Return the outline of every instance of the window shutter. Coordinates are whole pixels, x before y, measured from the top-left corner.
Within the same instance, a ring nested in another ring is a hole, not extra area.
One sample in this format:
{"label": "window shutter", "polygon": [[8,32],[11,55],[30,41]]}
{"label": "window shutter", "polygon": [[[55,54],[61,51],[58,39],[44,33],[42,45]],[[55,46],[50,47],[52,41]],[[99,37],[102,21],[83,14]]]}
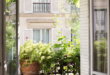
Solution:
{"label": "window shutter", "polygon": [[24,0],[24,13],[32,13],[33,11],[33,0]]}
{"label": "window shutter", "polygon": [[51,0],[51,13],[59,13],[59,4],[58,6],[59,0]]}
{"label": "window shutter", "polygon": [[61,8],[63,14],[64,13],[70,13],[71,6],[70,3],[69,4],[67,0],[63,0],[62,3],[62,10]]}
{"label": "window shutter", "polygon": [[69,40],[67,41],[71,41],[71,29],[67,28],[63,28],[62,31],[62,36],[67,36],[65,37]]}
{"label": "window shutter", "polygon": [[58,36],[60,36],[62,35],[57,33],[62,30],[58,28],[52,28],[52,44],[55,43],[61,43],[56,40],[58,40]]}
{"label": "window shutter", "polygon": [[23,43],[25,43],[28,39],[29,41],[29,39],[33,41],[33,29],[26,29],[24,30],[23,39]]}

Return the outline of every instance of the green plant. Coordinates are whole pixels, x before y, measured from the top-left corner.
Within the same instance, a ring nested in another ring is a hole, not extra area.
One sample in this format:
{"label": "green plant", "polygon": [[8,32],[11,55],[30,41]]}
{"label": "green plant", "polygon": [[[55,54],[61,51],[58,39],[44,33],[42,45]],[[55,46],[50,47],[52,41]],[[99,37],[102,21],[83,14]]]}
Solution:
{"label": "green plant", "polygon": [[75,42],[67,41],[67,38],[64,36],[60,36],[62,37],[59,37],[58,41],[62,42],[59,44],[54,44],[53,47],[52,47],[55,54],[54,56],[54,60],[55,58],[57,63],[57,61],[61,61],[60,64],[62,64],[62,62],[71,63],[69,62],[75,61],[76,65],[73,67],[75,68],[71,67],[70,69],[74,70],[75,75],[78,71],[79,73],[80,67],[80,62],[79,57],[80,59],[80,41],[79,40],[75,40],[76,44],[75,46],[74,43]]}
{"label": "green plant", "polygon": [[36,49],[36,44],[33,44],[31,40],[28,40],[28,41],[24,43],[24,45],[20,47],[20,61],[27,60],[27,62],[33,63],[34,62],[39,60],[40,54]]}
{"label": "green plant", "polygon": [[54,56],[53,58],[54,52],[50,49],[51,47],[51,42],[50,44],[46,44],[38,43],[36,46],[36,50],[38,50],[40,54],[39,61],[39,62],[41,65],[41,67],[44,72],[45,73],[49,73],[53,70],[50,68],[54,67],[54,63],[55,65],[54,60]]}
{"label": "green plant", "polygon": [[47,73],[51,72],[51,67],[54,67],[54,61],[53,56],[54,54],[52,50],[50,50],[51,46],[51,42],[50,44],[45,44],[39,43],[35,44],[31,42],[33,41],[29,40],[28,41],[24,43],[24,45],[20,47],[20,60],[23,61],[24,60],[28,60],[26,61],[31,63],[30,64],[36,61],[39,62],[39,65],[40,63],[42,70],[45,72],[43,73]]}
{"label": "green plant", "polygon": [[[94,60],[96,60],[96,61],[94,61],[94,69],[100,71],[100,72],[105,72],[106,74],[107,70],[105,69],[104,68],[107,68],[107,42],[106,39],[102,39],[102,40],[94,41]],[[101,67],[104,67],[104,68],[101,68]],[[97,67],[100,66],[100,67]],[[97,61],[97,60],[99,60]]]}

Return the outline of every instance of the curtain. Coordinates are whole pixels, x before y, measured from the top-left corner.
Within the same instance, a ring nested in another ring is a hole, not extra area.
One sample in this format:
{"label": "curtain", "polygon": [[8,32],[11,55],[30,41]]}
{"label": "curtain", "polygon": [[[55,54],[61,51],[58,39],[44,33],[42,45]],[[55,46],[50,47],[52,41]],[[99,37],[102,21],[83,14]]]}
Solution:
{"label": "curtain", "polygon": [[49,29],[43,29],[42,32],[42,37],[43,43],[44,43],[48,44],[49,42]]}
{"label": "curtain", "polygon": [[40,41],[40,30],[33,30],[33,42],[35,43],[39,43]]}

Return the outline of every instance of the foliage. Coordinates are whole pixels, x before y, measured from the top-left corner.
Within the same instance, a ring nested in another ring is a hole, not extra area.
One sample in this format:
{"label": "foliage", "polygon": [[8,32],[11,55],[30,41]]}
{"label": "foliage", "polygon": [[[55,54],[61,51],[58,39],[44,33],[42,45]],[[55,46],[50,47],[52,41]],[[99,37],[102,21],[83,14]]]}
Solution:
{"label": "foliage", "polygon": [[[7,14],[6,15],[6,59],[7,69],[7,73],[8,75],[11,74],[12,75],[16,74],[17,65],[15,64],[17,63],[16,60],[16,34],[15,25],[16,27],[15,23],[15,19],[11,19],[13,18],[11,17]],[[16,0],[6,0],[6,13],[7,13],[11,12],[9,10],[9,6],[10,8],[11,3],[16,2]],[[13,68],[10,68],[11,67]]]}
{"label": "foliage", "polygon": [[[50,73],[54,67],[55,66],[55,62],[56,64],[59,60],[62,61],[66,62],[68,63],[73,61],[74,59],[76,63],[77,61],[77,64],[79,63],[79,59],[76,57],[79,56],[79,51],[80,51],[78,42],[76,46],[75,46],[71,43],[73,42],[68,42],[68,44],[66,40],[67,40],[65,36],[63,36],[59,38],[58,41],[62,41],[62,43],[60,44],[53,44],[53,46],[50,42],[50,44],[45,44],[39,43],[35,44],[31,42],[33,41],[29,40],[28,41],[24,43],[24,45],[20,47],[20,59],[21,61],[26,60],[28,60],[26,61],[31,63],[29,64],[31,64],[36,61],[38,61],[40,63],[41,67],[45,74],[46,73]],[[79,68],[79,66],[78,64],[75,69],[76,69],[77,72]],[[65,60],[65,56],[67,57]],[[55,49],[57,48],[58,50]]]}
{"label": "foliage", "polygon": [[55,52],[54,58],[59,60],[57,60],[57,61],[61,60],[59,61],[65,61],[63,62],[69,63],[73,61],[73,59],[76,63],[75,67],[70,69],[73,69],[75,74],[78,72],[79,72],[80,67],[80,63],[79,59],[80,55],[80,41],[78,41],[80,40],[74,41],[78,43],[75,45],[74,46],[74,42],[68,41],[67,42],[67,38],[64,36],[60,36],[62,37],[59,37],[58,41],[62,43],[58,44],[54,44],[53,47],[54,52],[55,50],[54,54]]}
{"label": "foliage", "polygon": [[95,41],[94,44],[94,50],[97,54],[99,52],[104,54],[101,55],[106,55],[103,53],[106,53],[107,49],[107,42],[104,40],[100,41]]}
{"label": "foliage", "polygon": [[24,43],[24,45],[20,47],[20,59],[21,61],[26,60],[27,62],[31,62],[29,63],[31,64],[36,61],[40,63],[41,67],[44,71],[46,73],[51,71],[51,68],[49,67],[52,67],[54,62],[55,61],[51,58],[53,58],[53,54],[55,54],[50,50],[51,44],[52,43],[48,44],[44,44],[40,43],[35,44],[31,42],[33,41],[29,40],[28,41]]}
{"label": "foliage", "polygon": [[[107,41],[104,39],[98,41],[94,41],[94,59],[99,61],[94,61],[95,64],[93,65],[95,66],[94,69],[102,72],[106,72],[106,69],[102,68],[101,69],[99,68],[102,67],[107,67]],[[98,67],[96,66],[101,66],[100,67]]]}
{"label": "foliage", "polygon": [[9,7],[11,3],[16,2],[16,0],[6,0],[6,7],[8,8]]}
{"label": "foliage", "polygon": [[[73,60],[77,63],[76,64],[74,68],[70,68],[75,71],[76,74],[79,71],[80,67],[80,63],[79,59],[80,55],[80,47],[79,32],[80,23],[79,20],[79,15],[76,13],[74,17],[69,21],[68,21],[71,26],[72,30],[72,34],[73,32],[75,36],[72,37],[74,38],[72,42],[71,41],[67,41],[67,38],[64,36],[59,37],[58,41],[62,43],[58,44],[54,44],[52,46],[50,42],[50,44],[43,44],[41,43],[33,44],[32,41],[28,40],[22,47],[21,45],[20,52],[20,60],[22,61],[26,59],[27,59],[27,61],[31,63],[35,61],[38,61],[41,65],[41,67],[45,73],[50,73],[54,67],[57,62],[59,61],[63,61],[67,63],[72,62]],[[73,1],[73,5],[77,5],[75,6],[79,7],[79,0],[71,0],[67,1],[69,2]],[[55,15],[56,17],[52,19],[56,20],[55,26],[56,25],[57,25],[59,21],[57,18],[58,18],[56,14]],[[62,32],[57,32],[60,33]]]}
{"label": "foliage", "polygon": [[[38,60],[37,58],[39,58],[39,56],[40,56],[36,50],[35,46],[37,45],[33,44],[31,40],[29,40],[25,43],[24,44],[24,45],[20,47],[20,61],[22,61],[26,59],[27,59],[27,61],[31,63]],[[33,53],[34,53],[34,54],[33,55]],[[35,57],[35,55],[36,55],[36,56]],[[35,58],[36,58],[36,59],[35,60]]]}
{"label": "foliage", "polygon": [[[11,22],[6,22],[6,54],[7,68],[8,68],[7,71],[8,74],[12,74],[12,75],[16,73],[16,67],[17,69],[16,62],[17,64],[16,59],[16,35],[15,28],[15,24],[9,23]],[[12,67],[14,68],[9,68]]]}
{"label": "foliage", "polygon": [[[71,33],[73,34],[72,41],[67,41],[67,38],[64,36],[60,36],[62,37],[58,36],[59,37],[58,41],[59,42],[61,43],[59,44],[55,44],[53,45],[53,49],[55,52],[53,53],[55,53],[54,57],[56,60],[57,61],[63,61],[68,63],[73,61],[73,59],[76,63],[76,64],[73,69],[73,67],[70,69],[74,70],[75,74],[78,72],[79,74],[80,72],[79,73],[80,69],[80,60],[79,62],[80,58],[80,31],[79,33],[80,28],[79,30],[80,26],[79,15],[76,11],[75,9],[74,12],[74,17],[73,17],[67,21],[67,26],[71,28],[72,29]],[[77,8],[79,8],[79,0],[66,0],[69,2],[67,3],[73,2],[73,5],[76,5]],[[58,17],[55,13],[55,17],[52,19],[56,21],[55,25],[58,29],[60,27],[58,26],[57,26],[59,22]],[[58,32],[59,34],[63,32]]]}
{"label": "foliage", "polygon": [[76,5],[79,9],[80,5],[80,0],[66,0],[70,3],[71,2],[73,2],[73,5]]}
{"label": "foliage", "polygon": [[[42,70],[44,70],[44,74],[45,73],[51,72],[51,67],[54,67],[54,58],[53,60],[54,56],[53,58],[54,52],[49,48],[51,48],[51,44],[52,43],[48,44],[37,43],[35,49],[36,47],[36,51],[38,51],[37,54],[40,54],[39,59],[40,60],[36,60],[40,63]],[[35,55],[36,57],[36,54]]]}

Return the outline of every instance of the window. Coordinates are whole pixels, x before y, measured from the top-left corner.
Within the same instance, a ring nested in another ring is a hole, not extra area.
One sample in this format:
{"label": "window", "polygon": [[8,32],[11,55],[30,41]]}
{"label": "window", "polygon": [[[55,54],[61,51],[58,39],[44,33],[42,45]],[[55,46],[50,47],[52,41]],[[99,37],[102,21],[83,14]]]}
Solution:
{"label": "window", "polygon": [[49,42],[49,29],[35,29],[37,30],[33,30],[33,42],[38,43],[40,42],[48,44]]}
{"label": "window", "polygon": [[91,56],[92,54],[91,58],[92,56],[91,61],[92,61],[91,65],[92,69],[92,74],[90,75],[109,75],[107,74],[108,66],[107,68],[108,64],[107,66],[108,62],[108,56],[107,58],[108,54],[108,37],[107,39],[108,31],[107,33],[108,28],[106,27],[108,27],[107,18],[108,17],[107,14],[108,10],[107,9],[107,0],[91,0],[93,4],[92,9],[93,7],[92,14],[93,19],[92,23],[93,21],[92,26],[92,33],[93,31],[92,38],[93,36],[92,43],[92,49],[91,54],[92,52]]}
{"label": "window", "polygon": [[33,12],[36,13],[49,13],[50,11],[50,0],[33,0]]}

